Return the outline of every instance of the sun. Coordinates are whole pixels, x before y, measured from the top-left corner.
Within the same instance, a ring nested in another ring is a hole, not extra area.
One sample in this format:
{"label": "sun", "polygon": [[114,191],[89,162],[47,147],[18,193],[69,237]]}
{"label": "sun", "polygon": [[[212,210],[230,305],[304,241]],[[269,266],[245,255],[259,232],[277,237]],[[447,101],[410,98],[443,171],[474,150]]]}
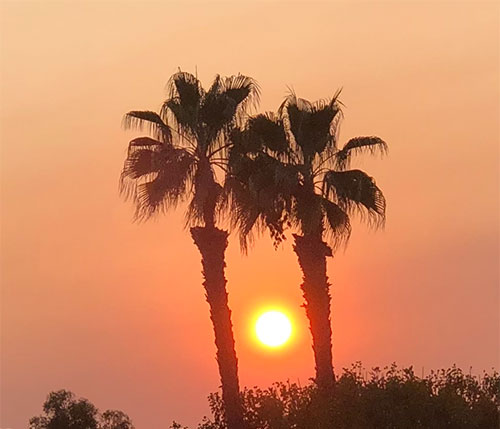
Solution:
{"label": "sun", "polygon": [[260,342],[269,347],[279,347],[288,341],[292,332],[292,325],[289,318],[283,313],[279,311],[274,310],[272,311],[268,311],[260,315],[257,320],[255,326],[255,332],[257,337]]}

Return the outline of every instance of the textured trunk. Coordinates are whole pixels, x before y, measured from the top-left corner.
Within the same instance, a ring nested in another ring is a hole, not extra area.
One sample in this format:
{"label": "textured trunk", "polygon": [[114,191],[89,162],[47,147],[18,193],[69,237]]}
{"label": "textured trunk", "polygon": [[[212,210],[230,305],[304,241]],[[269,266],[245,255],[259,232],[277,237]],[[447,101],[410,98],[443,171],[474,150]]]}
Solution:
{"label": "textured trunk", "polygon": [[227,242],[228,232],[209,226],[192,228],[191,235],[201,254],[204,280],[203,284],[206,291],[206,298],[210,308],[210,313],[215,335],[216,355],[222,386],[222,395],[227,425],[228,429],[244,429],[243,416],[239,387],[237,361],[231,319],[231,312],[228,306],[228,298],[226,290],[226,280],[224,274],[225,263],[224,256],[228,241]]}
{"label": "textured trunk", "polygon": [[335,380],[332,361],[332,332],[330,318],[330,303],[331,299],[326,271],[326,256],[332,256],[331,249],[319,238],[308,235],[304,236],[294,235],[295,242],[294,249],[297,255],[303,274],[303,283],[301,287],[305,301],[306,313],[310,323],[315,361],[316,376],[315,380],[321,394],[326,397],[332,393]]}

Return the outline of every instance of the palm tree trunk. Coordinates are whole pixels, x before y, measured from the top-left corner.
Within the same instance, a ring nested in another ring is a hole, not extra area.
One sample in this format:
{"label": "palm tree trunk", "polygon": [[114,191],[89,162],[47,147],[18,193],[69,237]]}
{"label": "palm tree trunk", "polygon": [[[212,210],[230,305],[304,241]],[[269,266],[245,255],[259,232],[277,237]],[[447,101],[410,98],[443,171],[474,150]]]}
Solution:
{"label": "palm tree trunk", "polygon": [[332,359],[332,332],[330,318],[330,305],[331,297],[329,291],[330,286],[326,272],[326,256],[332,256],[331,248],[319,238],[309,235],[301,236],[294,234],[295,243],[294,250],[297,255],[303,274],[303,282],[301,286],[305,300],[306,314],[309,320],[313,343],[315,362],[316,376],[315,381],[321,393],[328,396],[332,393],[335,380]]}
{"label": "palm tree trunk", "polygon": [[191,228],[191,235],[202,256],[203,275],[207,301],[210,307],[210,313],[215,335],[216,355],[222,387],[222,396],[227,426],[228,429],[240,429],[244,428],[242,407],[240,397],[237,361],[231,318],[231,312],[228,306],[228,295],[226,289],[226,281],[224,273],[225,265],[224,256],[228,241],[228,233],[212,226]]}

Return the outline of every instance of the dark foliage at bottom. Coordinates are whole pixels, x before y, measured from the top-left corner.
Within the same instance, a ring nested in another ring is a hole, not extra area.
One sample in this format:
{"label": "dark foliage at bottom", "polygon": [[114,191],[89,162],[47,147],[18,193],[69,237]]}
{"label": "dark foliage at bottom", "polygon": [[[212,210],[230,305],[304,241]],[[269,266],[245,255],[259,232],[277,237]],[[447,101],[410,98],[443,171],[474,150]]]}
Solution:
{"label": "dark foliage at bottom", "polygon": [[[318,416],[326,415],[318,409],[317,391],[313,383],[304,387],[291,383],[276,383],[268,389],[245,389],[242,393],[246,421],[249,429],[314,429],[318,428],[347,429],[403,429],[408,428],[463,429],[467,428],[496,429],[500,427],[499,413],[500,407],[500,377],[498,373],[484,374],[479,377],[467,374],[455,367],[434,372],[423,378],[417,376],[411,368],[399,369],[394,365],[383,370],[375,368],[367,375],[359,363],[344,371],[337,381],[331,403],[332,413],[331,421],[321,423]],[[212,414],[212,418],[205,418],[197,429],[225,429],[220,395],[216,393],[209,396],[209,402]],[[182,428],[181,424],[174,424],[173,428]]]}
{"label": "dark foliage at bottom", "polygon": [[72,392],[65,390],[60,390],[55,392],[50,392],[46,400],[43,405],[43,414],[39,416],[31,418],[29,422],[29,429],[134,429],[134,425],[128,416],[121,411],[115,410],[108,410],[102,413],[88,400],[84,398],[77,398]]}

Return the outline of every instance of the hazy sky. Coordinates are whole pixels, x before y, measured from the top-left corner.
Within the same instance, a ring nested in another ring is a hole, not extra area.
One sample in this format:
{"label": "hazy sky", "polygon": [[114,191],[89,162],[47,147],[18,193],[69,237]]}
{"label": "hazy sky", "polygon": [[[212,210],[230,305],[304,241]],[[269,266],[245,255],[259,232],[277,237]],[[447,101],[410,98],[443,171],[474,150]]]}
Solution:
{"label": "hazy sky", "polygon": [[[0,428],[24,429],[30,417],[39,413],[47,392],[63,387],[89,399],[102,409],[120,408],[130,415],[138,428],[163,429],[174,419],[193,425],[207,412],[206,395],[219,387],[212,330],[201,284],[199,253],[184,229],[181,210],[145,224],[132,224],[133,207],[118,196],[118,179],[128,142],[135,134],[121,130],[121,116],[129,110],[157,110],[165,96],[164,85],[177,68],[196,73],[207,87],[216,73],[227,75],[241,72],[257,79],[262,89],[261,111],[276,109],[290,85],[301,96],[312,100],[330,96],[341,86],[345,112],[341,140],[360,135],[378,135],[390,143],[390,155],[383,159],[359,158],[357,165],[375,177],[388,199],[387,228],[375,233],[355,222],[350,246],[329,262],[333,298],[334,363],[337,370],[361,359],[366,366],[414,365],[418,372],[455,364],[478,373],[499,364],[499,8],[498,2],[159,2],[31,2],[0,1],[1,57],[2,334]],[[227,274],[242,385],[266,385],[279,379],[306,382],[313,374],[313,359],[299,285],[302,278],[289,240],[276,252],[267,236],[261,239],[247,257],[240,255],[236,237],[231,238],[227,254]],[[290,345],[273,354],[254,343],[250,322],[263,306],[284,306],[293,315],[297,330]]]}

